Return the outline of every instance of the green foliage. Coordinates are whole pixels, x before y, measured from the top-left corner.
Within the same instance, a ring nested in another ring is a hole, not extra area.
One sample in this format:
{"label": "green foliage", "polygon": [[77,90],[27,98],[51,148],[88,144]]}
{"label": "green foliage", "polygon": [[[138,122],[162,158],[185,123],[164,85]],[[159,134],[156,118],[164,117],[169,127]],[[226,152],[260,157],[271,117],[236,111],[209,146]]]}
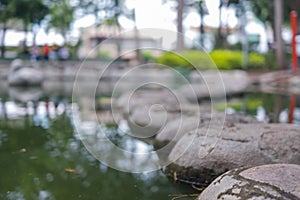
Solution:
{"label": "green foliage", "polygon": [[14,9],[12,4],[7,0],[0,0],[0,22],[2,22],[6,23],[6,21],[14,15]]}
{"label": "green foliage", "polygon": [[[210,53],[210,55],[212,59],[215,63],[217,65],[218,69],[228,70],[235,69],[242,69],[242,52],[240,51],[220,50],[215,50]],[[248,64],[247,69],[253,69],[262,68],[266,66],[266,57],[257,53],[250,52],[249,55],[248,59]]]}
{"label": "green foliage", "polygon": [[221,50],[215,50],[210,53],[210,55],[212,59],[215,63],[219,70],[220,69],[227,70],[234,69],[238,69],[242,68],[242,53],[239,51]]}
{"label": "green foliage", "polygon": [[249,59],[248,68],[250,69],[254,69],[261,68],[265,67],[266,63],[266,61],[265,56],[263,56],[257,53],[250,53],[249,55]]}
{"label": "green foliage", "polygon": [[263,105],[263,100],[265,99],[261,97],[251,96],[247,96],[244,101],[239,101],[229,102],[225,104],[222,104],[216,105],[215,109],[218,111],[223,111],[228,108],[231,108],[235,110],[236,111],[242,111],[242,109],[245,109],[246,112],[250,114],[255,115],[258,107]]}
{"label": "green foliage", "polygon": [[50,23],[50,27],[53,27],[59,31],[63,36],[65,39],[66,33],[69,30],[71,22],[73,21],[73,16],[74,8],[71,6],[70,5],[68,0],[60,0],[62,1],[54,2],[50,10],[51,18]]}
{"label": "green foliage", "polygon": [[176,54],[171,52],[166,52],[168,53],[165,53],[161,56],[157,58],[156,62],[160,64],[165,65],[171,67],[179,67],[177,66],[185,67],[189,65],[189,63],[183,58]]}
{"label": "green foliage", "polygon": [[153,52],[147,51],[142,51],[141,54],[142,57],[145,62],[151,61],[155,60],[155,58],[152,53]]}
{"label": "green foliage", "polygon": [[29,23],[40,23],[40,22],[48,13],[48,7],[40,0],[13,0],[9,2],[14,9],[13,12],[14,13],[16,18],[23,20],[24,24],[26,25]]}
{"label": "green foliage", "polygon": [[263,105],[263,98],[257,97],[254,96],[254,97],[245,98],[247,99],[245,101],[247,110],[253,111],[257,109],[258,107]]}
{"label": "green foliage", "polygon": [[268,53],[265,55],[266,65],[268,69],[275,69],[276,67],[276,57],[274,53],[268,52],[270,53]]}
{"label": "green foliage", "polygon": [[96,23],[95,21],[95,25],[108,24],[106,25],[117,24],[118,26],[118,17],[122,12],[123,14],[124,5],[124,1],[116,0],[104,0],[106,1],[100,0],[78,0],[80,1],[75,1],[76,3],[77,10],[80,11],[81,15],[80,17],[91,14],[95,16]]}
{"label": "green foliage", "polygon": [[210,69],[214,67],[213,63],[209,57],[205,52],[191,50],[189,51],[183,51],[185,52],[179,54],[170,52],[165,53],[161,56],[157,58],[156,62],[160,64],[165,65],[171,67],[183,67],[189,69]]}
{"label": "green foliage", "polygon": [[210,57],[206,52],[199,51],[195,51],[189,50],[191,51],[185,51],[183,54],[184,58],[186,58],[189,63],[192,64],[192,68],[190,69],[211,69],[216,68],[216,67],[212,61]]}
{"label": "green foliage", "polygon": [[215,109],[218,111],[223,111],[228,108],[232,108],[237,111],[240,111],[242,107],[242,102],[232,102],[225,104],[221,104],[217,105]]}
{"label": "green foliage", "polygon": [[[227,70],[238,69],[242,69],[242,51],[220,50],[214,50],[208,54],[204,52],[193,50],[188,51],[184,51],[183,53],[179,54],[168,52],[157,58],[156,62],[160,64],[172,67],[181,67],[189,69],[213,69],[217,67],[218,69]],[[266,57],[257,53],[249,52],[249,58],[248,65],[246,69],[257,69],[266,67]]]}
{"label": "green foliage", "polygon": [[[254,13],[263,23],[272,25],[272,28],[274,28],[274,21],[275,17],[274,12],[274,3],[270,3],[270,1],[268,0],[251,0],[253,1],[249,1],[251,8]],[[288,25],[289,25],[290,21],[290,11],[293,10],[297,11],[299,14],[300,10],[300,3],[299,1],[291,0],[284,0],[286,1],[282,1],[283,18],[285,24]]]}
{"label": "green foliage", "polygon": [[104,20],[105,21],[101,24],[111,26],[113,25],[117,25],[118,23],[117,19],[115,18],[111,18]]}
{"label": "green foliage", "polygon": [[107,51],[102,51],[104,50],[100,51],[99,50],[98,57],[98,58],[103,60],[107,60],[111,59],[110,53]]}

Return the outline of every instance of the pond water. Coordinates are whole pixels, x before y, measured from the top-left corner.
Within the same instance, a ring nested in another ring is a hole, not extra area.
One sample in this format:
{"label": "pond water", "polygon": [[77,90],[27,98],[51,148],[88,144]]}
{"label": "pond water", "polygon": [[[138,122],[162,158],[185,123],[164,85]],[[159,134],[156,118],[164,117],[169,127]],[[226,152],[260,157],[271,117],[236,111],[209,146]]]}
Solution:
{"label": "pond water", "polygon": [[249,92],[241,97],[237,98],[229,98],[226,106],[222,105],[217,105],[216,109],[222,110],[226,109],[227,113],[229,114],[238,112],[256,117],[257,120],[261,122],[274,123],[289,123],[293,124],[300,125],[300,96],[295,94],[279,94],[265,93]]}
{"label": "pond water", "polygon": [[[73,114],[71,111],[71,105],[67,97],[51,96],[43,96],[33,101],[29,100],[22,102],[15,100],[8,95],[2,93],[0,105],[0,199],[17,200],[48,200],[82,199],[86,200],[101,199],[109,200],[126,199],[171,199],[179,194],[190,195],[188,194],[200,193],[189,186],[176,183],[172,180],[168,179],[161,171],[157,171],[145,173],[133,173],[121,172],[104,165],[91,155],[77,136],[73,124]],[[117,126],[108,126],[102,125],[107,135],[115,142],[123,142],[118,140],[121,136]],[[141,141],[132,141],[146,148],[151,148],[151,146]]]}
{"label": "pond water", "polygon": [[[0,199],[17,200],[61,200],[70,199],[74,200],[81,199],[87,200],[100,199],[110,200],[129,199],[154,199],[161,200],[170,199],[183,195],[181,199],[194,199],[198,191],[187,185],[176,183],[172,180],[167,178],[160,170],[146,173],[132,173],[122,172],[108,167],[100,162],[89,152],[76,132],[74,121],[73,104],[70,103],[70,97],[61,95],[39,95],[35,98],[26,96],[17,99],[18,94],[2,92],[0,98]],[[228,113],[240,112],[255,116],[261,121],[291,123],[299,124],[300,122],[299,96],[268,94],[248,93],[240,98],[230,98],[228,105],[217,105],[217,109],[222,110],[226,109]],[[125,121],[120,119],[120,124],[100,124],[100,127],[113,142],[122,146],[134,146],[150,150],[154,147],[140,140],[124,139],[124,135],[117,126],[127,126]],[[105,98],[100,97],[95,100],[100,104],[96,106],[101,112],[110,109],[105,107]],[[289,110],[293,110],[292,115]]]}

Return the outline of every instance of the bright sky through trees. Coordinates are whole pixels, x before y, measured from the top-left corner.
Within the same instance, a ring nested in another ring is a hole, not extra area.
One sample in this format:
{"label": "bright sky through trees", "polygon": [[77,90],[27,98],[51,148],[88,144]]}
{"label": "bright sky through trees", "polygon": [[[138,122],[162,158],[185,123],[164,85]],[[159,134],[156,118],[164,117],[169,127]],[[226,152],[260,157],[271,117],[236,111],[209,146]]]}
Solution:
{"label": "bright sky through trees", "polygon": [[[128,8],[135,9],[137,28],[162,28],[171,30],[176,31],[176,1],[169,1],[163,4],[163,0],[126,0],[126,4]],[[219,0],[210,0],[205,2],[208,9],[209,14],[204,17],[204,24],[208,26],[215,27],[219,27]],[[40,29],[38,33],[36,38],[37,44],[44,44],[45,42],[62,44],[64,41],[60,34],[50,31],[47,36],[44,29]],[[82,27],[86,27],[95,24],[95,17],[92,15],[88,15],[80,19],[78,19],[73,23],[73,27],[71,35],[75,38],[78,38],[80,33],[79,29]],[[196,10],[194,11],[191,10],[184,20],[184,25],[186,32],[191,27],[198,27],[200,24],[200,18]],[[234,8],[225,10],[222,13],[223,24],[227,22],[229,27],[234,27],[238,25],[238,20],[235,16]],[[19,32],[9,31],[6,37],[6,44],[10,46],[14,46],[18,45],[19,41],[24,39],[23,34]],[[134,27],[134,22],[128,19],[122,15],[119,19],[121,26],[129,30]],[[30,33],[28,35],[28,42],[30,46],[31,42],[32,37]],[[19,38],[18,42],[15,38]],[[189,35],[193,37],[193,34]]]}

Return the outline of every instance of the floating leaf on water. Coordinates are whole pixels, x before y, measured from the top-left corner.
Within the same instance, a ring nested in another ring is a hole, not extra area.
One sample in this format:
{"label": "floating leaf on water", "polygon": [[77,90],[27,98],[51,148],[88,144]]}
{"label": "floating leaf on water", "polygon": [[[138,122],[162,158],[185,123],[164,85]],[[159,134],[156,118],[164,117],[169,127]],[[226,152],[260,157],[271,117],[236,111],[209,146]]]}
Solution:
{"label": "floating leaf on water", "polygon": [[26,148],[23,148],[18,151],[19,153],[23,153],[27,152]]}
{"label": "floating leaf on water", "polygon": [[77,170],[76,170],[72,168],[65,168],[65,172],[73,173],[77,173]]}

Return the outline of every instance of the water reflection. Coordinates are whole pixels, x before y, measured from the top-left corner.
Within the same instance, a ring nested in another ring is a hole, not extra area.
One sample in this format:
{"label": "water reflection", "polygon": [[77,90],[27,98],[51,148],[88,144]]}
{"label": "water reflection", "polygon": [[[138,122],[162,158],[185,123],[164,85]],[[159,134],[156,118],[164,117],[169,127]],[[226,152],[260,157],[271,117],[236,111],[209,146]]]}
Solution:
{"label": "water reflection", "polygon": [[[67,97],[62,94],[53,96],[31,90],[32,96],[21,91],[0,95],[0,199],[50,200],[61,199],[104,199],[108,200],[123,199],[162,199],[172,199],[170,195],[181,194],[198,193],[185,186],[172,183],[160,171],[139,174],[123,173],[108,167],[97,160],[98,156],[104,153],[115,165],[121,168],[131,168],[152,167],[150,161],[157,159],[157,155],[151,154],[143,157],[137,157],[124,153],[117,157],[115,153],[119,148],[124,149],[128,152],[138,152],[142,154],[152,152],[153,147],[142,141],[134,139],[128,135],[130,131],[126,121],[122,119],[118,120],[118,124],[112,124],[106,125],[98,123],[98,119],[90,115],[91,110],[88,106],[84,106],[88,110],[79,110],[79,104],[70,104]],[[293,97],[284,95],[250,93],[239,99],[230,99],[227,109],[228,112],[240,112],[255,116],[259,121],[270,122],[276,122],[300,124],[300,96]],[[102,104],[99,108],[101,113],[105,113],[107,120],[103,120],[110,122],[110,112],[108,107]],[[74,130],[75,123],[79,124],[83,134],[78,134],[78,131]],[[80,99],[85,105],[90,105],[91,99]],[[85,145],[89,145],[96,153],[92,154],[86,149]],[[116,145],[111,148],[111,144]]]}
{"label": "water reflection", "polygon": [[[119,128],[114,128],[112,129],[97,123],[97,121],[83,121],[79,111],[78,106],[73,104],[72,110],[73,112],[72,114],[74,127],[77,131],[77,137],[82,141],[86,148],[90,151],[93,156],[107,165],[113,168],[121,171],[132,172],[139,172],[152,171],[156,170],[160,168],[159,163],[159,159],[157,155],[153,150],[153,147],[149,145],[122,132],[118,132]],[[129,127],[125,127],[125,131]],[[122,126],[125,126],[124,121]]]}
{"label": "water reflection", "polygon": [[237,99],[229,99],[228,104],[226,108],[227,113],[234,113],[238,112],[243,113],[250,115],[255,116],[257,120],[261,122],[272,123],[287,123],[300,124],[300,97],[294,94],[288,95],[273,94],[259,93],[247,93],[243,98]]}
{"label": "water reflection", "polygon": [[61,103],[60,101],[56,106],[54,102],[42,101],[29,101],[25,103],[23,103],[12,101],[4,101],[6,102],[1,101],[0,106],[0,119],[14,120],[21,119],[27,119],[32,117],[33,125],[42,127],[46,129],[50,128],[49,127],[49,119],[55,119],[56,117],[64,114],[66,110],[67,105],[63,99]]}
{"label": "water reflection", "polygon": [[[48,200],[63,199],[104,199],[108,200],[123,199],[171,199],[170,195],[181,193],[195,193],[188,187],[172,183],[159,171],[149,173],[137,174],[123,173],[107,167],[101,163],[88,152],[74,129],[74,120],[76,116],[71,108],[75,105],[70,105],[64,96],[48,96],[43,95],[37,98],[30,99],[26,102],[2,95],[0,101],[0,174],[0,199]],[[94,121],[80,121],[88,139],[92,136],[97,139],[89,142],[95,144],[105,136],[113,142],[130,151],[137,151],[146,152],[151,151],[152,147],[143,142],[124,138],[125,133],[119,131],[119,126],[105,126]],[[126,121],[120,121],[121,130],[126,130]],[[102,152],[110,150],[105,145],[100,147],[96,145]],[[131,161],[123,162],[119,165],[129,165]],[[133,162],[139,163],[129,158]]]}

